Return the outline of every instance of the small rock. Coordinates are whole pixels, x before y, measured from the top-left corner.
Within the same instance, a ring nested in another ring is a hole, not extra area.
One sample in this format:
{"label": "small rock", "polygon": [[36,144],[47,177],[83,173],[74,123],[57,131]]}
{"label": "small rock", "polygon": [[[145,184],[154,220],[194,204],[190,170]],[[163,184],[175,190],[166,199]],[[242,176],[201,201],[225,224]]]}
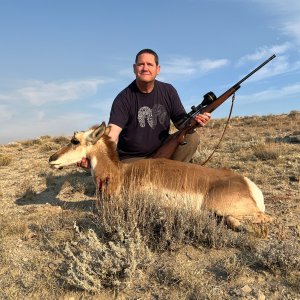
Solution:
{"label": "small rock", "polygon": [[246,285],[240,289],[242,290],[244,294],[248,294],[253,290],[247,285]]}
{"label": "small rock", "polygon": [[299,182],[299,177],[295,176],[289,176],[289,181],[292,182]]}
{"label": "small rock", "polygon": [[300,143],[300,135],[293,135],[295,136],[290,136],[289,138],[289,142],[292,143]]}

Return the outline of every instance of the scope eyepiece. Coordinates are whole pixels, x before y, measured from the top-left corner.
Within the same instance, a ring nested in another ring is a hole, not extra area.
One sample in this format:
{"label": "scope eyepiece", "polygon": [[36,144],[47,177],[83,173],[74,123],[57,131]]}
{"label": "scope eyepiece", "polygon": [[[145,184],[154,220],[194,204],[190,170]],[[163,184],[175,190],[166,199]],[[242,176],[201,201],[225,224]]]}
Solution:
{"label": "scope eyepiece", "polygon": [[195,112],[197,109],[198,108],[193,105],[191,108],[192,112]]}

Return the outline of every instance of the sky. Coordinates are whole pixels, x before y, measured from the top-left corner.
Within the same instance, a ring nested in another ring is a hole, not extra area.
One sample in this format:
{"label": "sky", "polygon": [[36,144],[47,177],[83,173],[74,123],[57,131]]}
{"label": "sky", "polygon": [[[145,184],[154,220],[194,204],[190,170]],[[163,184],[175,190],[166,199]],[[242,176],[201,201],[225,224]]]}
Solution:
{"label": "sky", "polygon": [[[243,83],[236,95],[232,116],[243,116],[281,114],[300,109],[300,0],[131,0],[0,0],[0,144],[36,138],[46,135],[55,136],[69,136],[75,131],[84,130],[103,121],[108,122],[111,105],[116,95],[134,80],[133,65],[136,53],[141,49],[150,48],[159,53],[161,72],[157,79],[172,84],[177,90],[187,113],[192,106],[201,103],[204,94],[212,90],[218,97],[273,54],[277,57]],[[214,119],[227,117],[231,103],[230,99],[212,113]]]}

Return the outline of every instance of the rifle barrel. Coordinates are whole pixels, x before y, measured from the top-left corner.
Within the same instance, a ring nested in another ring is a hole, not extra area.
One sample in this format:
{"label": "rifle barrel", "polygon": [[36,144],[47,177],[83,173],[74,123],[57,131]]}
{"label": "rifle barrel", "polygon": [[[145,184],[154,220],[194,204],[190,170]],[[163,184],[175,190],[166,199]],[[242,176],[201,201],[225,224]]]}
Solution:
{"label": "rifle barrel", "polygon": [[[196,107],[192,107],[192,111],[187,114],[186,116],[178,125],[182,126],[184,123],[184,127],[179,130],[176,135],[172,135],[172,138],[165,143],[153,153],[150,157],[155,158],[167,158],[171,159],[174,153],[178,146],[184,144],[185,135],[192,129],[198,127],[198,124],[194,117],[197,113],[212,112],[232,95],[240,88],[240,84],[244,81],[251,76],[266,64],[277,56],[274,53],[271,57],[264,62],[243,78],[233,86],[217,98],[214,96],[215,99],[211,102],[209,100],[208,102],[204,94],[204,99],[201,104]],[[211,91],[210,94],[214,95]],[[207,102],[211,103],[206,104]]]}
{"label": "rifle barrel", "polygon": [[236,85],[237,86],[241,85],[240,84],[251,76],[261,68],[277,56],[274,53],[270,58],[265,61],[251,72],[239,81]]}

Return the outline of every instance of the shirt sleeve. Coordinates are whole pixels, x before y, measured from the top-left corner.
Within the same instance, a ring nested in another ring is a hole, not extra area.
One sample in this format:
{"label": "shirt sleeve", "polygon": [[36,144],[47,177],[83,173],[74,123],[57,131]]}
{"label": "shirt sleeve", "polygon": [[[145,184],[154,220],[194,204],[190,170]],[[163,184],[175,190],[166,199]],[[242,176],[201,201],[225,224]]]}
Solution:
{"label": "shirt sleeve", "polygon": [[120,128],[124,128],[128,121],[129,117],[129,109],[126,100],[126,98],[121,92],[115,99],[113,102],[110,114],[109,123],[110,124],[114,124],[120,127]]}
{"label": "shirt sleeve", "polygon": [[184,108],[177,91],[176,90],[172,85],[171,87],[170,94],[172,103],[171,120],[173,123],[177,123],[186,116],[186,111]]}

